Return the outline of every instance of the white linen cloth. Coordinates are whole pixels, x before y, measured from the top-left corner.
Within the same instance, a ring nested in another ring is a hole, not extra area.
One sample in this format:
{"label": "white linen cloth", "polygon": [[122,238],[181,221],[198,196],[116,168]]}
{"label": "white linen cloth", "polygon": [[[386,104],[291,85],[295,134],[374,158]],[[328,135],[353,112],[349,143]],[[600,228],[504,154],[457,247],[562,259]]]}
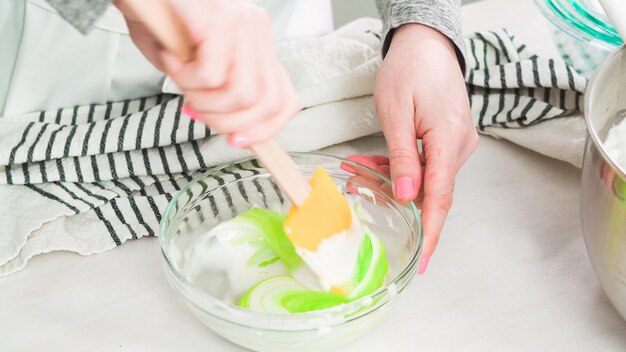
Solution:
{"label": "white linen cloth", "polygon": [[[173,94],[95,105],[81,106],[0,118],[0,197],[3,201],[0,215],[0,275],[18,271],[35,255],[56,250],[67,250],[86,255],[105,251],[134,238],[156,234],[161,216],[173,194],[202,169],[245,155],[243,151],[227,147],[223,139],[180,114],[181,98]],[[580,117],[562,117],[579,109],[586,80],[560,61],[540,59],[531,54],[505,30],[473,34],[468,39],[468,80],[474,120],[480,131],[511,140],[533,149],[570,162],[577,160],[582,150],[578,140]],[[295,117],[278,138],[287,150],[311,151],[380,132],[371,94],[376,70],[380,63],[380,21],[362,18],[324,37],[286,41],[278,44],[278,53],[291,77],[305,109]]]}

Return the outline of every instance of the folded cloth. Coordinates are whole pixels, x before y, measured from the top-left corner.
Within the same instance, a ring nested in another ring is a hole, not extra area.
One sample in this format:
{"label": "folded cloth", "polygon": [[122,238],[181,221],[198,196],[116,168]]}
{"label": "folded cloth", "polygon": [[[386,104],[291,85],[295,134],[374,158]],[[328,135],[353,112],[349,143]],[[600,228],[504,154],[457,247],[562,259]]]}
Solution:
{"label": "folded cloth", "polygon": [[497,138],[503,138],[548,156],[568,162],[578,167],[582,166],[582,153],[586,137],[586,132],[581,110],[586,79],[560,59],[540,58],[530,52],[525,44],[518,43],[506,30],[472,34],[469,38],[469,69],[466,77],[470,99],[472,115],[479,131]]}
{"label": "folded cloth", "polygon": [[[168,94],[134,100],[68,108],[0,118],[0,199],[4,200],[0,220],[0,275],[18,271],[35,255],[56,250],[69,250],[85,255],[112,249],[130,239],[156,235],[161,217],[173,194],[200,172],[212,166],[245,155],[243,151],[229,148],[220,136],[181,115],[182,97]],[[380,63],[380,21],[362,18],[329,35],[318,38],[281,42],[277,50],[298,92],[305,109],[295,117],[278,138],[289,151],[310,151],[381,132],[371,98],[375,73]],[[474,34],[466,39],[469,55],[467,78],[474,120],[480,132],[513,140],[536,150],[541,150],[553,132],[562,133],[558,118],[580,110],[585,80],[560,60],[538,58],[506,31],[500,30]],[[532,130],[548,123],[543,121],[555,121],[539,138],[532,137]],[[226,199],[216,200],[216,206],[224,206]],[[222,177],[207,182],[226,182]],[[576,159],[570,155],[561,158],[570,161]],[[243,169],[238,177],[251,171]],[[515,134],[510,131],[529,131]]]}

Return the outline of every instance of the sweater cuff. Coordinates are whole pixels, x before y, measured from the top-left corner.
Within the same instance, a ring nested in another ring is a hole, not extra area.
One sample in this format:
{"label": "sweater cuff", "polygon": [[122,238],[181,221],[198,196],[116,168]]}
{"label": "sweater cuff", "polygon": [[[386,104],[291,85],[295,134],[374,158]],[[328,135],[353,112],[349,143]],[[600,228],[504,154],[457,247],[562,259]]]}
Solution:
{"label": "sweater cuff", "polygon": [[91,30],[95,23],[102,15],[106,10],[111,1],[112,0],[47,0],[52,7],[56,9],[59,14],[74,27],[83,34],[87,34]]}
{"label": "sweater cuff", "polygon": [[387,54],[393,35],[395,29],[404,24],[415,23],[426,25],[438,31],[450,39],[454,43],[461,70],[465,74],[466,64],[466,50],[464,41],[461,32],[461,23],[459,6],[450,1],[434,0],[426,0],[417,4],[413,3],[409,4],[405,3],[393,3],[388,8],[389,13],[380,15],[385,19],[382,36],[384,39],[382,49],[383,58]]}

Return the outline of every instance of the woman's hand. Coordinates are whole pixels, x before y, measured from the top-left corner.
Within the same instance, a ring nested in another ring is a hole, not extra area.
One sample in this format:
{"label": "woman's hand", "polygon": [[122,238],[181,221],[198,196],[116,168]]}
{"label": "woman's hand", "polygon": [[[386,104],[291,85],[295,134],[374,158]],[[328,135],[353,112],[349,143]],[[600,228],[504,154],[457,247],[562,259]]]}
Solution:
{"label": "woman's hand", "polygon": [[[449,209],[452,203],[455,175],[477,146],[478,138],[470,113],[468,97],[463,76],[453,44],[448,38],[430,27],[419,24],[405,24],[396,29],[388,52],[377,75],[375,94],[376,107],[389,150],[389,166],[395,198],[400,201],[407,202],[415,200],[419,192],[423,191],[422,220],[425,235],[424,248],[418,272],[423,273],[436,246]],[[422,156],[418,154],[417,139],[422,139]],[[384,168],[384,163],[378,158],[376,168]]]}
{"label": "woman's hand", "polygon": [[157,67],[172,78],[185,95],[185,113],[205,123],[215,132],[229,134],[229,143],[234,146],[245,147],[265,140],[275,135],[300,109],[295,90],[275,53],[269,16],[261,8],[242,0],[185,0],[169,1],[172,8],[182,21],[195,48],[193,60],[184,62],[162,49],[158,42],[125,4],[125,0],[115,0],[116,6],[124,13],[132,39],[145,56]]}

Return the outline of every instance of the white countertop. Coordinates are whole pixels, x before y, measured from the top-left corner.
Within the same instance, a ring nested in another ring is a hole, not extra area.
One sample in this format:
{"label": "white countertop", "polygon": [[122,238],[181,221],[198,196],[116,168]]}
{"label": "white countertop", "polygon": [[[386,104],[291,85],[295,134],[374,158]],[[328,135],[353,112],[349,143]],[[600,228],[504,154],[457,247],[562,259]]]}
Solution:
{"label": "white countertop", "polygon": [[[456,198],[439,246],[426,274],[416,278],[379,327],[359,341],[346,347],[346,351],[626,351],[626,326],[602,292],[586,255],[579,222],[579,170],[567,164],[543,157],[506,142],[483,137],[479,148],[458,176]],[[131,242],[103,254],[85,257],[69,253],[53,253],[36,257],[22,272],[0,279],[0,351],[243,351],[216,336],[195,319],[168,285],[162,271],[157,239],[147,238]],[[544,56],[555,54],[545,23],[529,0],[486,0],[463,8],[466,32],[505,27],[527,43],[532,50]],[[351,149],[366,152],[382,152],[382,138],[374,137],[334,151],[342,154]]]}

